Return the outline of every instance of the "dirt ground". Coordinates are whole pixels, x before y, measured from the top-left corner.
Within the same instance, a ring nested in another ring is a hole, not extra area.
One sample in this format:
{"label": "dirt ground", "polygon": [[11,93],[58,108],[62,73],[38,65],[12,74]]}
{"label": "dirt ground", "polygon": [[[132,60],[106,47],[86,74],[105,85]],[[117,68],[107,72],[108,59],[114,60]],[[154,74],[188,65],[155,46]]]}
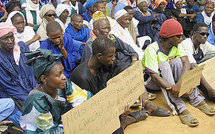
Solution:
{"label": "dirt ground", "polygon": [[[128,126],[125,130],[125,134],[215,134],[215,116],[210,116],[206,115],[203,113],[198,109],[190,105],[188,101],[184,99],[187,108],[198,120],[200,124],[196,127],[191,128],[186,125],[182,124],[178,116],[174,116],[172,115],[169,117],[154,117],[150,116],[145,120]],[[160,107],[171,111],[164,99],[161,92],[157,93],[155,94],[157,94],[157,98],[151,102],[155,104]],[[215,104],[212,103],[207,101],[209,105],[215,107]]]}

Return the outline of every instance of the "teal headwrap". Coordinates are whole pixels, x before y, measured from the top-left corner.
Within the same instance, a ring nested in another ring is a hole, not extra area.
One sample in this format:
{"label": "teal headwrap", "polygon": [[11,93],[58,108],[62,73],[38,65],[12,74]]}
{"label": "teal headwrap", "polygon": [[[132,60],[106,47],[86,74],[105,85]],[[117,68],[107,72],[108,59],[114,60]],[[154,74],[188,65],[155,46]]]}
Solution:
{"label": "teal headwrap", "polygon": [[35,51],[31,52],[26,52],[25,55],[26,56],[28,60],[24,63],[31,66],[33,66],[33,73],[35,78],[39,83],[40,81],[40,76],[45,73],[44,72],[48,70],[56,64],[58,60],[63,56],[59,54],[53,54],[53,52],[51,50],[41,49],[40,48]]}

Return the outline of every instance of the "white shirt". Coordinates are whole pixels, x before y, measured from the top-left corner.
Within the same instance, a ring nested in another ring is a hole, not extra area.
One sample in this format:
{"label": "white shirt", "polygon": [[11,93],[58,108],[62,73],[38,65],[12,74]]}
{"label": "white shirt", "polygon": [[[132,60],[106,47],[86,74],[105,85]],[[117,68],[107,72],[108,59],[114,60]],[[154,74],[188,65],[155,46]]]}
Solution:
{"label": "white shirt", "polygon": [[112,34],[113,34],[119,38],[124,42],[131,46],[138,54],[139,55],[139,59],[143,59],[142,58],[144,54],[144,50],[143,50],[137,46],[137,45],[134,41],[128,29],[129,28],[124,28],[120,26],[120,24],[116,22],[115,25],[114,24],[110,32]]}
{"label": "white shirt", "polygon": [[[195,51],[195,49],[191,38],[188,38],[184,40],[181,42],[182,47],[183,47],[185,52],[187,55],[190,62],[191,63],[196,63],[196,61],[193,56],[193,54],[198,53],[199,49],[198,47]],[[202,51],[204,56],[208,54],[210,54],[215,53],[215,46],[214,46],[208,42],[206,40],[205,44],[200,44],[200,48]]]}

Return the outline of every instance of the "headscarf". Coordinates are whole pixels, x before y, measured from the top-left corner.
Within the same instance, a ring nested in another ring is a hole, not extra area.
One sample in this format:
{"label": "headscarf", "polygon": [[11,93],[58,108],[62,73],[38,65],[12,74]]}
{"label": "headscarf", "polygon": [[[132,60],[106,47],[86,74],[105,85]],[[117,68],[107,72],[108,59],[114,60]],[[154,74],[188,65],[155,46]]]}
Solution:
{"label": "headscarf", "polygon": [[[11,32],[14,34],[16,33],[16,28],[13,26],[4,22],[0,23],[0,38],[5,35]],[[13,53],[14,59],[16,64],[19,65],[20,54],[21,52],[20,53],[20,48],[16,41],[17,40],[14,40],[14,44]]]}
{"label": "headscarf", "polygon": [[[26,26],[25,25],[24,30],[22,33],[16,32],[15,34],[15,38],[16,36],[18,40],[17,40],[18,42],[21,41],[25,42],[30,40],[31,39],[32,39],[35,34],[32,27],[28,26]],[[18,11],[15,11],[11,12],[7,18],[6,23],[11,24],[9,25],[13,25],[12,22],[11,18],[18,13],[19,14],[23,17],[24,21],[24,23],[26,23],[25,19],[22,13]],[[35,41],[35,42],[29,45],[29,49],[32,51],[36,50],[36,49],[40,46],[39,41]]]}
{"label": "headscarf", "polygon": [[120,9],[122,10],[117,11],[115,15],[115,20],[119,19],[121,17],[126,14],[128,14],[128,12],[124,9]]}
{"label": "headscarf", "polygon": [[47,39],[48,37],[46,33],[46,26],[48,22],[44,17],[44,16],[48,11],[52,10],[56,12],[55,7],[54,6],[50,4],[47,4],[43,6],[40,11],[40,15],[39,15],[41,18],[42,19],[42,23],[39,28],[38,27],[37,33],[41,38],[40,37],[40,41],[43,41]]}
{"label": "headscarf", "polygon": [[181,25],[177,20],[173,19],[169,19],[167,20],[162,24],[161,29],[159,33],[160,36],[164,38],[168,38],[174,36],[183,34],[183,30]]}
{"label": "headscarf", "polygon": [[155,0],[155,7],[152,9],[155,9],[159,7],[160,3],[162,3],[162,1],[165,5],[166,6],[168,4],[166,0]]}
{"label": "headscarf", "polygon": [[103,12],[99,11],[96,11],[93,15],[92,17],[93,21],[93,23],[97,21],[102,19],[106,19],[105,14],[104,16]]}
{"label": "headscarf", "polygon": [[40,13],[39,15],[41,19],[43,19],[45,14],[49,11],[52,10],[56,12],[55,7],[54,6],[50,4],[47,4],[45,5],[41,8]]}
{"label": "headscarf", "polygon": [[62,13],[63,11],[67,9],[69,13],[68,17],[69,15],[70,17],[71,12],[71,8],[66,4],[58,4],[56,10],[56,15],[59,17]]}
{"label": "headscarf", "polygon": [[94,3],[98,1],[101,1],[99,0],[88,0],[86,3],[85,8],[86,6],[86,10],[87,9],[92,6],[93,6]]}
{"label": "headscarf", "polygon": [[23,18],[25,23],[26,23],[25,20],[25,18],[23,14],[19,11],[14,11],[10,13],[7,18],[6,23],[11,24],[9,25],[13,25],[12,22],[11,18],[16,14],[18,13],[18,14],[22,15]]}
{"label": "headscarf", "polygon": [[35,11],[36,13],[36,15],[37,19],[36,17],[37,23],[35,24],[39,25],[41,22],[42,21],[40,17],[39,16],[40,11],[39,8],[39,2],[38,4],[34,4],[31,0],[26,0],[26,4],[25,7],[26,5],[25,11],[26,9],[26,16],[27,22],[33,24],[33,17],[31,11]]}
{"label": "headscarf", "polygon": [[39,83],[40,81],[40,76],[44,74],[44,72],[48,70],[53,67],[62,56],[61,54],[53,54],[52,50],[40,49],[40,48],[35,51],[31,52],[26,52],[25,54],[28,60],[24,63],[30,66],[33,66],[33,73],[35,78]]}

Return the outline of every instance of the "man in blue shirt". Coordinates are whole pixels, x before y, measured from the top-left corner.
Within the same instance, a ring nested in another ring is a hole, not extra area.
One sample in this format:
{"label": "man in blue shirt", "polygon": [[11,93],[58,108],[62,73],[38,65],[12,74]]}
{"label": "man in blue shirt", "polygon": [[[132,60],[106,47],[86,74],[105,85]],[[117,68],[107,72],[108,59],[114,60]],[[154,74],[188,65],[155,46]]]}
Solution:
{"label": "man in blue shirt", "polygon": [[40,47],[41,49],[45,49],[52,50],[54,54],[62,54],[63,56],[63,58],[59,59],[62,64],[64,67],[64,73],[67,78],[69,78],[72,72],[76,65],[76,61],[80,59],[81,57],[79,53],[78,52],[81,46],[81,44],[74,43],[73,40],[72,36],[66,33],[64,35],[62,29],[58,22],[54,21],[52,21],[48,23],[46,29],[48,37],[48,39],[47,39],[43,42],[42,43]]}
{"label": "man in blue shirt", "polygon": [[[20,110],[22,109],[22,105],[25,101],[30,91],[36,86],[36,82],[33,75],[33,71],[32,68],[25,64],[26,60],[27,60],[24,53],[29,50],[28,45],[24,44],[24,42],[16,42],[14,36],[15,30],[16,32],[15,27],[5,23],[0,23],[0,98],[12,98],[16,105],[14,109],[13,107],[11,113],[8,118],[2,118],[2,120],[6,119],[7,120],[13,121],[16,126],[19,127],[19,119],[22,113]],[[12,101],[7,104],[11,104]],[[1,110],[5,108],[0,108]],[[5,103],[7,103],[6,100]]]}
{"label": "man in blue shirt", "polygon": [[198,7],[194,5],[194,0],[186,0],[187,5],[182,7],[185,8],[195,12],[198,12],[199,10],[199,8]]}

